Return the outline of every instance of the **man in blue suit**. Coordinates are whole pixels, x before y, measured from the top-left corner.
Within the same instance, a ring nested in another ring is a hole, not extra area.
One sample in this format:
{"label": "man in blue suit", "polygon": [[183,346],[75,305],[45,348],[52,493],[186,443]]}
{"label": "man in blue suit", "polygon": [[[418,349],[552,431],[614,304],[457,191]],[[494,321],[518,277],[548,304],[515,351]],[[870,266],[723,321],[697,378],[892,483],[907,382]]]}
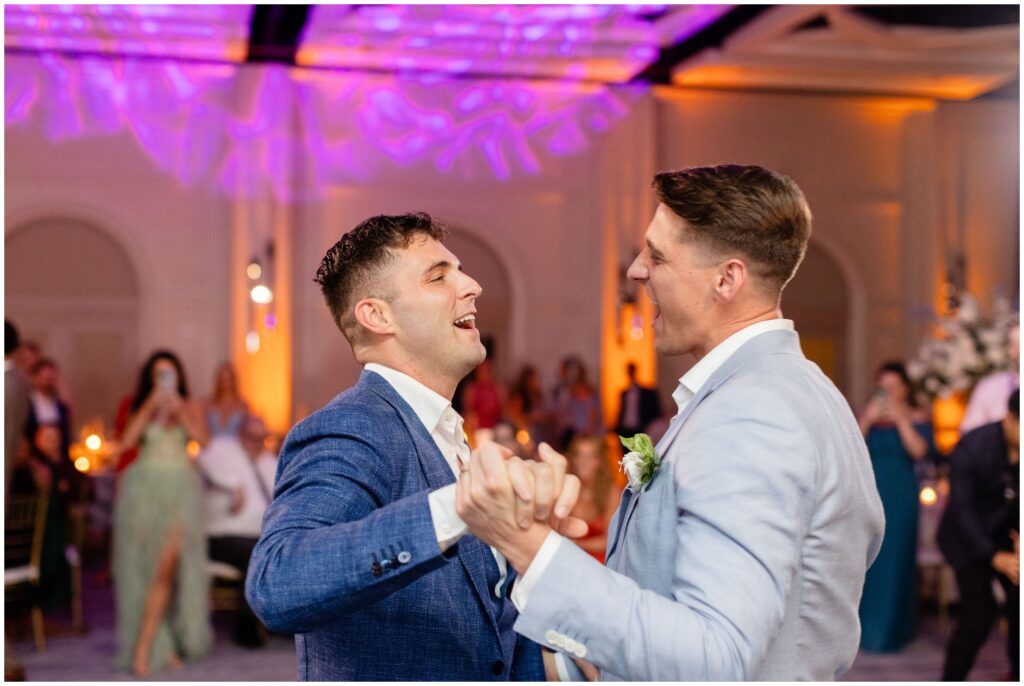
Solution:
{"label": "man in blue suit", "polygon": [[829,379],[803,356],[793,322],[781,317],[781,293],[804,255],[812,221],[803,194],[792,180],[760,167],[726,165],[661,173],[654,180],[661,201],[647,230],[644,247],[628,274],[644,286],[655,308],[654,345],[662,355],[692,354],[697,360],[672,395],[679,409],[657,447],[641,443],[623,461],[631,484],[609,529],[607,568],[539,522],[527,531],[507,524],[513,503],[503,462],[488,446],[480,450],[458,484],[458,511],[476,535],[498,547],[521,576],[511,597],[521,612],[515,630],[553,649],[598,666],[603,678],[633,680],[832,680],[847,670],[858,650],[858,609],[866,570],[878,553],[883,531],[883,514],[867,450],[850,407]]}
{"label": "man in blue suit", "polygon": [[[455,509],[455,476],[470,457],[460,418],[450,405],[457,383],[484,359],[485,351],[475,326],[476,300],[482,290],[443,245],[444,228],[425,214],[372,217],[341,238],[324,257],[316,277],[333,317],[364,369],[358,383],[292,428],[282,449],[274,493],[249,568],[245,594],[255,612],[271,630],[295,633],[300,680],[537,680],[546,677],[539,646],[513,632],[516,610],[508,598],[514,573],[502,555],[470,535]],[[527,526],[534,515],[546,520],[574,504],[579,485],[554,455],[555,467],[539,464],[517,474],[526,479],[519,511]],[[523,462],[508,467],[526,469]]]}

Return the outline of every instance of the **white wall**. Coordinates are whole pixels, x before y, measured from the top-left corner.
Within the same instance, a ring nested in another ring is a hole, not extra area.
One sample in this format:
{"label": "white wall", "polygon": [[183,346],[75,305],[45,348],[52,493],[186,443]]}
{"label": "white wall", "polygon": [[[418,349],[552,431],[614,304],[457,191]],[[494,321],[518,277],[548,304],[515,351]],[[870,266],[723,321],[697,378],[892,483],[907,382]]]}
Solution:
{"label": "white wall", "polygon": [[[910,354],[925,324],[909,318],[913,308],[933,305],[937,276],[949,247],[941,232],[953,210],[943,204],[952,192],[971,223],[967,241],[971,285],[987,299],[998,286],[1011,291],[1017,286],[1017,104],[1004,102],[941,104],[932,101],[658,89],[654,95],[621,97],[623,111],[604,133],[589,132],[580,151],[564,156],[534,148],[538,170],[532,174],[514,165],[506,179],[499,179],[476,146],[443,173],[429,157],[400,163],[376,156],[365,179],[330,179],[321,198],[293,199],[294,403],[298,414],[316,408],[353,381],[358,371],[345,342],[332,323],[312,277],[325,251],[345,232],[372,214],[422,210],[435,214],[501,257],[510,283],[510,338],[504,342],[509,374],[525,361],[536,364],[550,385],[561,355],[578,352],[596,373],[601,361],[602,264],[610,248],[616,262],[629,263],[654,206],[649,177],[655,169],[727,162],[758,163],[791,175],[804,188],[815,216],[815,244],[837,264],[851,296],[849,338],[844,341],[850,397],[857,403],[864,399],[873,366],[883,358]],[[104,231],[124,248],[139,276],[139,328],[133,365],[156,346],[179,350],[198,394],[209,393],[213,371],[229,350],[230,281],[228,271],[233,200],[206,178],[186,188],[164,161],[161,168],[143,152],[132,129],[55,139],[47,124],[48,102],[42,102],[6,134],[6,232],[46,217],[78,218]],[[662,360],[659,376],[666,399],[689,360]],[[295,148],[298,187],[318,182],[304,148]],[[340,134],[358,142],[368,134],[349,118]],[[228,85],[216,94],[222,100],[246,88]],[[961,167],[967,171],[965,183],[950,185]],[[45,331],[25,331],[26,335],[45,338]],[[8,59],[8,75],[19,63]]]}

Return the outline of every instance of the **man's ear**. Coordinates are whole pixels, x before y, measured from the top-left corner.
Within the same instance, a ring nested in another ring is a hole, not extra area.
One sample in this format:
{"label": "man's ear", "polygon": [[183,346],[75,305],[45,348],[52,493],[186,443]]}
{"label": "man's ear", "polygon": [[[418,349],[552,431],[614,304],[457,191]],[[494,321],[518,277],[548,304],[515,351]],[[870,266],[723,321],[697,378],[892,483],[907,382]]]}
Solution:
{"label": "man's ear", "polygon": [[364,298],[354,305],[354,312],[357,323],[369,332],[379,335],[387,335],[395,332],[394,319],[390,306],[386,301],[376,298]]}
{"label": "man's ear", "polygon": [[735,299],[749,279],[749,273],[746,265],[743,260],[736,258],[730,258],[719,265],[716,276],[715,289],[716,297],[728,304]]}

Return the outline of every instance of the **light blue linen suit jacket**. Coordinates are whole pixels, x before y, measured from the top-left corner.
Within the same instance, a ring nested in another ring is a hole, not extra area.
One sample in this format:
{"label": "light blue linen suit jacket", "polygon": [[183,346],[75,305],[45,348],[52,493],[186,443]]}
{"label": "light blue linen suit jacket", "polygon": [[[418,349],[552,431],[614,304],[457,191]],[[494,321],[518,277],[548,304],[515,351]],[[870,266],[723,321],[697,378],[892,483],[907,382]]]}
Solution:
{"label": "light blue linen suit jacket", "polygon": [[602,669],[602,680],[831,680],[850,667],[859,643],[858,607],[866,570],[877,555],[885,523],[866,446],[847,402],[825,375],[802,355],[795,332],[772,330],[748,341],[717,369],[671,425],[656,449],[664,462],[652,481],[637,494],[626,491],[610,527],[607,568],[566,539],[533,589],[515,627],[518,632],[555,649],[564,636],[583,646],[586,660]]}
{"label": "light blue linen suit jacket", "polygon": [[474,537],[466,536],[442,554],[437,541],[428,504],[428,492],[454,482],[452,471],[416,413],[379,374],[364,371],[356,385],[292,428],[281,451],[273,501],[265,514],[262,533],[251,558],[245,594],[256,613],[270,629],[295,634],[300,680],[446,681],[537,680],[545,677],[538,645],[512,631],[516,611],[511,600],[495,598],[491,591],[500,576],[491,549]]}

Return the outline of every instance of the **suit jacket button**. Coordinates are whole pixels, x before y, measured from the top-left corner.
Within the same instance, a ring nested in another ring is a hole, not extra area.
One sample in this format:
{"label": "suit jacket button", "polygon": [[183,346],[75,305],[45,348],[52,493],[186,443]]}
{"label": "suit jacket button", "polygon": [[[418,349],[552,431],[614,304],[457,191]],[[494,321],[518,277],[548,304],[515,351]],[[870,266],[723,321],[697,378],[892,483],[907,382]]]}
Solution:
{"label": "suit jacket button", "polygon": [[408,551],[403,551],[398,554],[397,559],[400,564],[408,563],[411,559],[411,555]]}
{"label": "suit jacket button", "polygon": [[371,571],[374,576],[380,576],[383,572],[383,567],[379,562],[375,561],[371,566]]}
{"label": "suit jacket button", "polygon": [[559,634],[553,630],[548,630],[544,636],[546,642],[552,645],[556,645],[559,638]]}
{"label": "suit jacket button", "polygon": [[491,666],[492,675],[499,676],[503,675],[505,667],[504,662],[500,660],[493,662]]}

